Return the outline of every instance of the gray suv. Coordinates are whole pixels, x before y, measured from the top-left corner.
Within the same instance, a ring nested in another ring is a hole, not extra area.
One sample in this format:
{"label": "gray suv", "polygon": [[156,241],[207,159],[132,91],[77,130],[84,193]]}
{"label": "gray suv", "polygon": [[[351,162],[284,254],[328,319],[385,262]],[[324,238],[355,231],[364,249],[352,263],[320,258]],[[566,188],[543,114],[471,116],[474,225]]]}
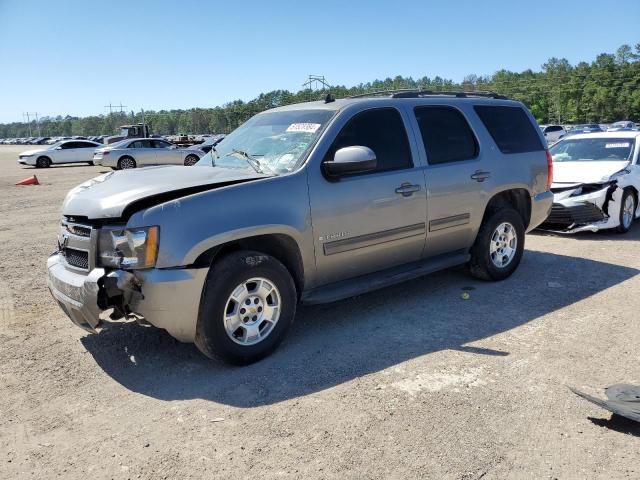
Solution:
{"label": "gray suv", "polygon": [[485,280],[504,280],[517,268],[523,253],[526,232],[544,222],[552,205],[551,181],[552,163],[543,137],[533,117],[521,103],[493,95],[406,91],[354,98],[299,104],[273,109],[254,116],[227,137],[193,167],[169,166],[106,173],[71,190],[64,201],[57,251],[48,258],[48,285],[54,297],[75,324],[92,332],[108,320],[136,320],[162,328],[181,341],[194,342],[205,355],[237,363],[254,362],[271,352],[282,340],[293,321],[297,305],[331,302],[465,263],[472,275]]}

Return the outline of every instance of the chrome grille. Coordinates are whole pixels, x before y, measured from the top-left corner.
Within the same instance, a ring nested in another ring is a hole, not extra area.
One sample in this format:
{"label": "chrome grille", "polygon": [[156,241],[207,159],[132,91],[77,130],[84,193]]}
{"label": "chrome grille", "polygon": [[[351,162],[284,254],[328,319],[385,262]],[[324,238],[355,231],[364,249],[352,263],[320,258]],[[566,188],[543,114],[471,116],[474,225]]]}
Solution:
{"label": "chrome grille", "polygon": [[96,245],[97,231],[93,229],[91,225],[73,222],[76,219],[67,218],[62,221],[59,232],[58,239],[58,250],[63,256],[68,267],[83,270],[88,272],[96,266],[91,252],[95,252]]}
{"label": "chrome grille", "polygon": [[61,252],[64,256],[68,264],[72,266],[86,270],[90,269],[89,268],[89,255],[87,251],[79,250],[71,248],[63,248]]}

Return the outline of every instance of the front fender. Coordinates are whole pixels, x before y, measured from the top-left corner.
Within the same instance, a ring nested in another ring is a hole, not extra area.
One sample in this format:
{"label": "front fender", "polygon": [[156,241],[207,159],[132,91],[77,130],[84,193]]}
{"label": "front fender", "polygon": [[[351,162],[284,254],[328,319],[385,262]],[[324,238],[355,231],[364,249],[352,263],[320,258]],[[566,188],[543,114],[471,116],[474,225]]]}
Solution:
{"label": "front fender", "polygon": [[132,215],[128,223],[129,227],[156,225],[160,226],[160,232],[157,268],[183,267],[193,264],[200,254],[213,247],[228,242],[257,235],[283,234],[292,238],[299,247],[305,272],[312,270],[315,263],[306,173],[302,170],[285,176],[259,179],[197,193],[155,205]]}

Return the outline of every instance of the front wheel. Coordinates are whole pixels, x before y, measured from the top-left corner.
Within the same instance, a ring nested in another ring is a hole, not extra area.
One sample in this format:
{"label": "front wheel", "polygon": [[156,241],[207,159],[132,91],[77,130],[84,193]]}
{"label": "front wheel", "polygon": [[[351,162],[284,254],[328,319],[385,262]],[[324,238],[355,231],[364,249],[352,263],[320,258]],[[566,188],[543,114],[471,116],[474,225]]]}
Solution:
{"label": "front wheel", "polygon": [[518,213],[513,208],[504,206],[488,212],[480,228],[475,242],[471,249],[471,258],[469,265],[471,274],[479,279],[496,281],[506,279],[516,270],[523,254],[525,237],[525,231],[522,219]]}
{"label": "front wheel", "polygon": [[240,251],[228,255],[215,262],[208,273],[201,299],[196,330],[195,343],[202,353],[211,358],[217,357],[234,364],[247,364],[257,361],[271,353],[283,339],[294,319],[297,301],[295,285],[289,271],[275,257],[252,251]]}
{"label": "front wheel", "polygon": [[52,162],[51,161],[48,157],[42,156],[44,157],[39,157],[36,161],[36,168],[48,168],[50,167]]}
{"label": "front wheel", "polygon": [[637,205],[635,196],[632,191],[625,189],[622,196],[619,217],[619,226],[615,229],[619,233],[627,233],[630,229],[634,219]]}

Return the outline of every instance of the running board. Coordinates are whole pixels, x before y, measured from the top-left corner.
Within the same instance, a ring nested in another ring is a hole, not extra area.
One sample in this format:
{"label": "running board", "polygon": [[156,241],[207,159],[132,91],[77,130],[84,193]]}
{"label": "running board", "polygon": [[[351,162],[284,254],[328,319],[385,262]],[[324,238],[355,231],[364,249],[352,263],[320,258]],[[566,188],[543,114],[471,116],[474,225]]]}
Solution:
{"label": "running board", "polygon": [[350,279],[344,280],[311,290],[302,294],[301,303],[307,305],[329,303],[383,288],[441,270],[467,263],[470,259],[470,255],[467,250],[460,250],[455,252],[426,259],[415,263],[411,263]]}

